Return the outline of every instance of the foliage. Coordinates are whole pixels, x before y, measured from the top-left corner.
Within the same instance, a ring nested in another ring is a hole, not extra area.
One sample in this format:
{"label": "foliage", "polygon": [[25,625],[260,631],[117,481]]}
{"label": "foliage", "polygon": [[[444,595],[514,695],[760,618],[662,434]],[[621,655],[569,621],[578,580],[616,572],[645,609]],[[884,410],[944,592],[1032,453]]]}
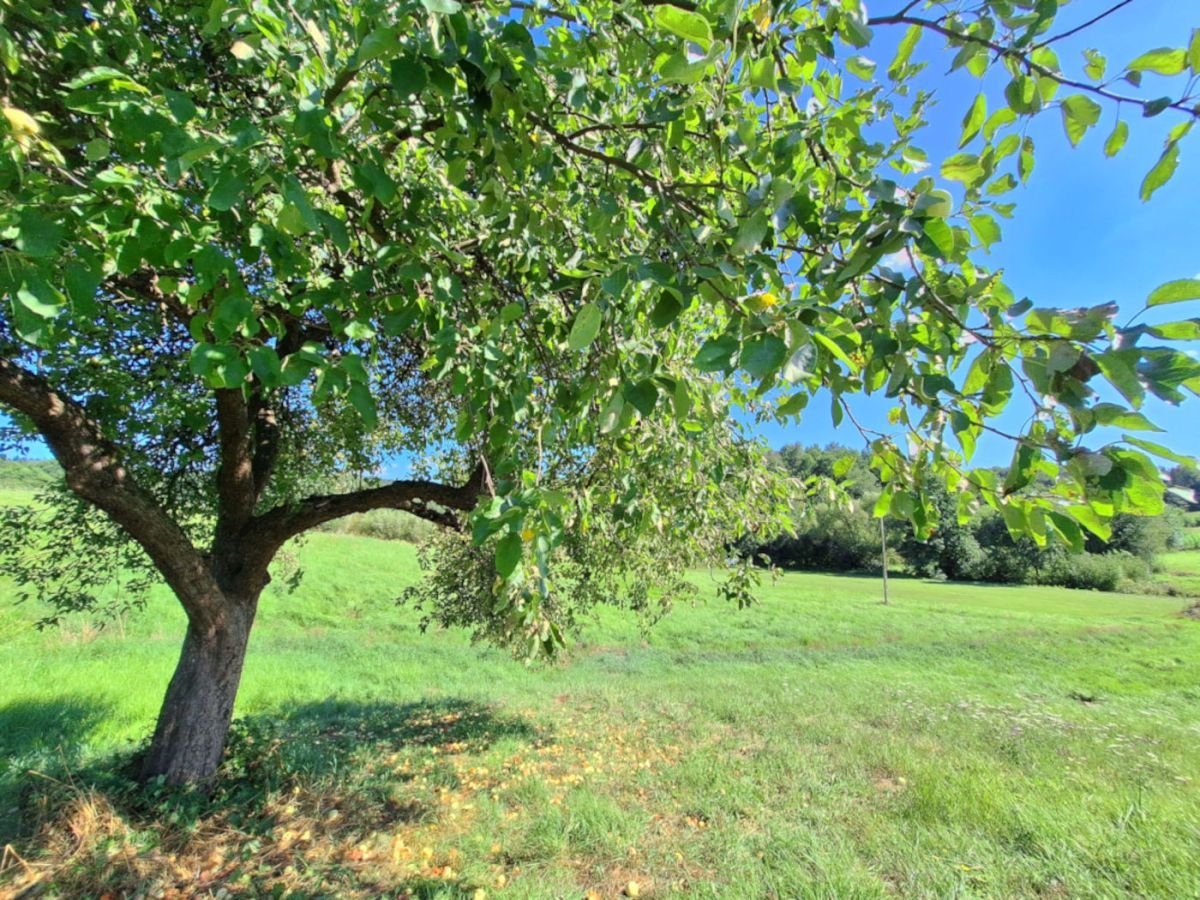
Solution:
{"label": "foliage", "polygon": [[[100,512],[69,493],[61,483],[61,476],[52,465],[32,469],[33,477],[42,480],[43,488],[28,504],[0,505],[0,577],[8,577],[16,587],[15,596],[18,601],[43,600],[45,613],[36,621],[39,628],[58,624],[69,614],[86,610],[98,613],[105,620],[143,607],[149,587],[160,579],[147,557],[136,545],[122,538],[116,525]],[[26,481],[31,480],[29,467],[17,471]]]}
{"label": "foliage", "polygon": [[1086,545],[1088,552],[1123,551],[1152,564],[1155,557],[1169,550],[1179,548],[1183,530],[1183,514],[1176,507],[1168,506],[1161,515],[1152,517],[1122,515],[1115,517],[1112,523],[1112,533],[1108,541],[1089,540]]}
{"label": "foliage", "polygon": [[1150,568],[1144,560],[1124,551],[1114,551],[1106,553],[1055,554],[1044,563],[1044,567],[1037,575],[1038,583],[1086,590],[1115,591],[1130,583],[1134,591],[1149,580]]}
{"label": "foliage", "polygon": [[877,570],[881,564],[881,539],[879,522],[871,518],[869,511],[860,505],[827,503],[810,503],[797,514],[792,526],[792,533],[781,535],[758,546],[753,553],[764,555],[775,565],[790,569],[846,572],[851,571]]}

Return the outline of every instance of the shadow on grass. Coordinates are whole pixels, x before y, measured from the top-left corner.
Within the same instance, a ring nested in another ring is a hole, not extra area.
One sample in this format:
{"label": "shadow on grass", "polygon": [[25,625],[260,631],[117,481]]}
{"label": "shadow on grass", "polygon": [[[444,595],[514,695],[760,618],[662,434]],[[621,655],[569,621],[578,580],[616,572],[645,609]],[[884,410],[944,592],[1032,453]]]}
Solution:
{"label": "shadow on grass", "polygon": [[103,701],[79,695],[63,695],[45,699],[13,701],[0,707],[0,844],[6,843],[18,831],[20,794],[33,776],[30,771],[44,772],[69,770],[78,766],[85,753],[87,742],[96,729],[112,712],[111,707]]}
{"label": "shadow on grass", "polygon": [[[217,781],[208,792],[138,783],[132,778],[140,753],[123,752],[75,767],[65,764],[39,778],[19,777],[21,822],[12,843],[32,865],[0,871],[0,897],[7,877],[17,888],[50,885],[62,896],[128,895],[155,884],[155,891],[192,893],[203,870],[205,891],[233,884],[256,895],[269,895],[285,887],[287,896],[381,895],[400,891],[404,897],[470,897],[478,887],[454,879],[446,865],[441,873],[362,868],[347,852],[413,824],[438,821],[442,789],[462,790],[463,754],[477,754],[507,740],[523,744],[546,737],[532,722],[468,700],[450,699],[414,703],[354,702],[330,698],[239,719],[234,723]],[[36,723],[60,722],[58,736],[80,740],[105,711],[99,707],[62,703],[49,710],[8,710],[25,735]]]}
{"label": "shadow on grass", "polygon": [[[138,783],[135,777],[145,745],[133,752],[116,753],[80,764],[78,751],[86,737],[108,711],[103,707],[69,700],[9,709],[7,721],[17,729],[6,734],[4,712],[0,710],[0,734],[23,736],[45,749],[16,755],[18,760],[39,759],[41,775],[30,775],[30,765],[10,765],[0,773],[0,829],[6,840],[31,835],[57,804],[54,795],[75,795],[82,791],[98,791],[128,822],[151,826],[166,819],[174,825],[192,826],[217,815],[235,829],[263,835],[276,825],[276,799],[290,791],[322,796],[329,808],[341,808],[364,829],[384,827],[389,823],[423,821],[430,812],[404,788],[411,776],[389,771],[384,778],[376,771],[382,761],[415,747],[436,748],[438,753],[481,752],[502,739],[531,740],[541,733],[523,718],[503,715],[482,704],[457,698],[409,703],[357,702],[331,698],[237,719],[231,727],[224,759],[215,783],[204,789]],[[59,750],[69,744],[74,752]]]}

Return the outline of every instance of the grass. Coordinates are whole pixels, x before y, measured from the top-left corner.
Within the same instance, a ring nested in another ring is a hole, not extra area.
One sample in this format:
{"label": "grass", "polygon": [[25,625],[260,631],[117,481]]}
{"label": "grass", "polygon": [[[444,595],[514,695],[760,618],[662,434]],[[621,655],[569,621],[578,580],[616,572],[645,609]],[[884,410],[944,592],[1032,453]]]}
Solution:
{"label": "grass", "polygon": [[714,600],[677,610],[648,634],[620,614],[601,614],[563,665],[529,670],[455,632],[419,633],[417,613],[391,602],[418,575],[411,546],[347,535],[317,534],[297,551],[307,575],[295,595],[269,588],[253,633],[222,790],[213,798],[184,800],[135,791],[111,772],[149,731],[178,650],[183,616],[167,596],[157,596],[145,612],[103,632],[77,616],[56,632],[32,631],[36,610],[0,603],[0,818],[0,841],[15,842],[0,888],[50,885],[63,896],[166,890],[295,895],[553,898],[618,895],[636,881],[640,896],[747,897],[930,895],[1193,896],[1200,875],[1200,622],[1180,616],[1183,599],[893,579],[887,608],[874,578],[789,574],[763,590],[760,604],[739,613]]}
{"label": "grass", "polygon": [[1191,549],[1161,554],[1156,559],[1156,568],[1161,569],[1159,577],[1179,591],[1194,596],[1200,596],[1200,549]]}

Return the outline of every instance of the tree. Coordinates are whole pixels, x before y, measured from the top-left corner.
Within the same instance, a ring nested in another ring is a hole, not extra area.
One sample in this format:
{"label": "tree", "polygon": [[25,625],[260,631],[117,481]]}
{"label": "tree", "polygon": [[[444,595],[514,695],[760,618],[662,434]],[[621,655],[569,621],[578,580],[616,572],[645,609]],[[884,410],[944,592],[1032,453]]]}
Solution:
{"label": "tree", "polygon": [[[874,510],[933,527],[923,484],[951,482],[963,511],[980,502],[999,509],[1011,530],[1082,544],[1082,528],[1103,534],[1111,513],[1160,508],[1162,484],[1146,452],[1175,456],[1138,438],[1087,448],[1095,426],[1147,427],[1137,407],[1147,391],[1174,401],[1200,386],[1200,365],[1178,349],[1138,342],[1196,336],[1195,322],[1116,328],[1114,306],[1061,311],[1020,302],[974,254],[998,238],[1008,191],[1028,178],[1035,152],[1022,123],[1045,109],[1060,113],[1072,144],[1098,121],[1102,102],[1172,120],[1165,151],[1142,187],[1147,197],[1167,182],[1195,118],[1200,45],[1149,52],[1119,71],[1132,88],[1116,89],[1095,52],[1075,77],[1054,54],[1056,3],[1000,0],[869,17],[858,0],[538,3],[461,0],[95,3],[2,0],[0,94],[3,99],[0,228],[0,403],[13,414],[9,443],[39,434],[62,465],[70,492],[141,549],[187,610],[188,632],[143,769],[172,783],[210,778],[220,759],[256,605],[273,557],[287,540],[335,517],[381,507],[404,509],[456,532],[433,552],[445,562],[431,588],[434,613],[535,653],[554,649],[578,605],[627,597],[645,607],[686,589],[685,566],[724,555],[728,538],[783,522],[787,496],[734,412],[793,420],[822,389],[840,420],[853,393],[885,391],[908,440],[867,434],[884,491]],[[938,186],[917,143],[932,98],[912,88],[915,44],[924,34],[945,42],[956,69],[1006,71],[1011,80],[997,109],[982,94],[966,114],[960,152],[941,162],[941,178],[961,184],[959,199]],[[1034,405],[1005,483],[966,465],[975,440],[1016,393]],[[333,472],[368,469],[400,451],[428,456],[427,476],[335,495],[312,491]],[[1151,306],[1200,296],[1200,283],[1179,280],[1153,293]],[[879,32],[903,32],[886,70],[866,56]],[[1167,80],[1170,96],[1128,94],[1143,78]],[[744,567],[730,580],[729,594],[743,600],[750,585]],[[1116,153],[1127,129],[1120,124],[1106,146]],[[67,560],[52,581],[76,576]],[[1053,488],[1029,489],[1040,473]]]}

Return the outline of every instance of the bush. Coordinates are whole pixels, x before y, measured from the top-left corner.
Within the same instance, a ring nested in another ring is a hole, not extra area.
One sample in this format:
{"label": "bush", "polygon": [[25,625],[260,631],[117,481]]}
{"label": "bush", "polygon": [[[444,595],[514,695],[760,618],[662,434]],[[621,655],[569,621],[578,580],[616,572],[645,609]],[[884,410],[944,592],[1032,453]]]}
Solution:
{"label": "bush", "polygon": [[1148,517],[1119,514],[1112,520],[1112,533],[1108,541],[1102,541],[1088,533],[1086,548],[1091,553],[1104,553],[1110,551],[1122,551],[1149,561],[1159,554],[1171,549],[1178,549],[1183,532],[1186,514],[1175,508],[1169,506],[1162,515]]}
{"label": "bush", "polygon": [[1103,554],[1079,553],[1064,553],[1053,558],[1036,577],[1039,584],[1104,591],[1118,591],[1126,581],[1143,582],[1149,579],[1149,565],[1143,560],[1123,550]]}
{"label": "bush", "polygon": [[878,520],[873,519],[867,504],[857,505],[853,509],[820,503],[795,519],[795,536],[783,535],[755,549],[754,554],[765,554],[773,564],[784,568],[835,571],[857,571],[879,567],[881,563],[881,546]]}
{"label": "bush", "polygon": [[369,512],[351,515],[327,524],[321,530],[333,533],[351,534],[386,540],[420,543],[431,535],[435,530],[434,525],[404,511],[387,509],[377,509]]}

